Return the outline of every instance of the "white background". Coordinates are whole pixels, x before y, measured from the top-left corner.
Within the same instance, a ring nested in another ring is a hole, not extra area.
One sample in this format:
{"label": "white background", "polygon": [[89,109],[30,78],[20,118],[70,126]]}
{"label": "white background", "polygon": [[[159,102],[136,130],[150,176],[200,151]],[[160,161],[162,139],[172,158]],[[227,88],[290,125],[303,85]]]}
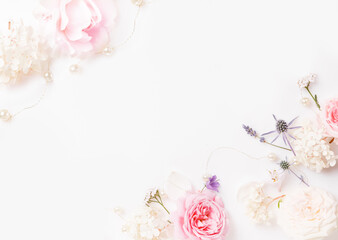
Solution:
{"label": "white background", "polygon": [[[142,203],[144,194],[148,188],[162,185],[170,171],[178,171],[193,181],[196,187],[201,187],[206,159],[212,150],[220,146],[232,146],[255,156],[264,156],[273,150],[284,158],[283,154],[248,137],[241,128],[242,123],[249,124],[261,132],[272,130],[274,123],[271,113],[288,120],[296,116],[313,116],[312,111],[299,103],[300,93],[295,81],[311,72],[317,73],[320,81],[312,87],[321,100],[337,95],[338,63],[338,1],[292,0],[277,1],[265,0],[153,0],[152,4],[144,7],[138,20],[136,34],[129,44],[119,49],[110,57],[100,57],[81,64],[82,72],[75,74],[68,73],[69,60],[58,61],[53,67],[54,81],[42,103],[37,107],[20,115],[10,123],[0,123],[0,239],[9,240],[29,239],[40,240],[91,240],[95,239],[116,240],[127,239],[120,229],[123,222],[113,214],[112,208],[119,206],[131,210]],[[286,236],[279,227],[254,226],[244,215],[236,200],[236,194],[239,187],[248,181],[265,179],[272,164],[268,160],[256,161],[232,151],[219,151],[214,156],[209,169],[221,179],[223,199],[231,217],[231,230],[228,240],[259,239],[285,240]],[[33,78],[15,87],[2,87],[0,107],[16,111],[37,99],[42,89],[43,79]],[[6,28],[8,19],[21,17],[28,22],[33,22],[31,14],[36,1],[11,0],[3,2],[0,11],[1,29]],[[117,0],[120,16],[114,35],[117,43],[129,34],[136,9],[129,1]],[[311,184],[327,189],[337,196],[338,167],[319,174],[304,170]],[[337,239],[338,233],[329,240]]]}

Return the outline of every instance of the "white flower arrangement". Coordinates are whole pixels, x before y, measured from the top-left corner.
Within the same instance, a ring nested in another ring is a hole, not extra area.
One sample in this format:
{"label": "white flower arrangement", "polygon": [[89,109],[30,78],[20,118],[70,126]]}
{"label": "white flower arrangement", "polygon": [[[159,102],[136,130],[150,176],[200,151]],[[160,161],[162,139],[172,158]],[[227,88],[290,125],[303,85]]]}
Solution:
{"label": "white flower arrangement", "polygon": [[[129,234],[130,239],[139,240],[163,240],[184,239],[223,240],[226,238],[229,228],[229,219],[224,207],[224,203],[218,193],[220,185],[218,177],[214,175],[204,182],[204,187],[200,190],[194,190],[189,180],[177,173],[173,172],[168,178],[165,185],[165,189],[159,191],[157,187],[148,191],[144,200],[144,206],[138,209],[130,218],[126,219],[120,215],[121,209],[117,208],[115,212],[126,221],[121,230]],[[176,206],[175,211],[171,212],[166,206],[168,203]]]}
{"label": "white flower arrangement", "polygon": [[[273,198],[263,190],[264,183],[251,183],[241,188],[239,192],[239,200],[242,204],[248,217],[255,223],[269,223],[273,216],[277,216],[277,223],[287,234],[291,239],[300,240],[321,240],[328,236],[338,228],[338,211],[337,207],[338,203],[334,197],[329,193],[323,190],[311,186],[304,175],[298,173],[297,165],[299,164],[319,173],[324,169],[334,167],[336,164],[338,156],[335,152],[335,146],[338,142],[338,98],[331,98],[325,104],[321,105],[316,94],[311,93],[310,86],[317,78],[317,74],[309,74],[298,81],[298,85],[301,89],[305,89],[313,100],[321,114],[316,114],[314,120],[306,122],[297,126],[293,125],[298,117],[288,122],[274,116],[275,122],[275,129],[267,133],[261,134],[249,126],[245,125],[243,127],[247,134],[257,139],[262,143],[284,150],[293,156],[285,156],[278,162],[279,170],[269,171],[272,186],[276,187],[275,192],[277,190],[280,196]],[[305,185],[292,192],[285,191],[284,180],[287,173],[296,177]],[[279,145],[276,141],[281,134],[283,138],[284,146]],[[276,161],[278,157],[274,154],[269,154],[268,159]],[[271,134],[275,134],[274,138],[268,142],[265,137]]]}

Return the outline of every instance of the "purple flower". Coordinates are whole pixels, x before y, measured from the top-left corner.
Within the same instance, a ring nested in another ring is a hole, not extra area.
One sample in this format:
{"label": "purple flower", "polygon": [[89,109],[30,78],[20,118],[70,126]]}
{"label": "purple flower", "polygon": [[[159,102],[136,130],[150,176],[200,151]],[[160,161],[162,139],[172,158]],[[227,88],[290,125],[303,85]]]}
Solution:
{"label": "purple flower", "polygon": [[248,135],[255,137],[257,137],[257,132],[248,126],[243,124],[242,126]]}
{"label": "purple flower", "polygon": [[295,139],[288,131],[292,129],[302,128],[300,127],[302,126],[297,126],[291,127],[294,122],[298,117],[295,118],[288,123],[286,121],[278,119],[277,119],[274,114],[273,116],[276,122],[276,129],[272,131],[262,134],[262,136],[265,136],[273,133],[277,133],[277,135],[273,140],[271,143],[271,144],[276,141],[279,136],[282,135],[283,140],[286,146],[287,145],[288,145],[295,156],[295,153],[288,138],[289,137]]}
{"label": "purple flower", "polygon": [[206,188],[213,191],[219,192],[219,189],[220,183],[219,183],[216,175],[215,175],[211,177],[210,177],[207,183],[206,184]]}

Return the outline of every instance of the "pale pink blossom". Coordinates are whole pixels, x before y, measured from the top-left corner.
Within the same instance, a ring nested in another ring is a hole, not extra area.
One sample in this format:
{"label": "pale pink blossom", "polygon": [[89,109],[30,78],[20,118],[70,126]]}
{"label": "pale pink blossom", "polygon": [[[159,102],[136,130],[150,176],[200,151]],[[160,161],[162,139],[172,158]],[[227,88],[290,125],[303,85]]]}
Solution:
{"label": "pale pink blossom", "polygon": [[333,98],[329,100],[328,100],[322,109],[322,116],[324,125],[326,128],[327,132],[331,137],[338,138],[338,98]]}
{"label": "pale pink blossom", "polygon": [[45,8],[45,12],[39,12],[40,19],[44,22],[48,22],[51,21],[54,25],[55,29],[56,43],[71,54],[94,53],[103,49],[109,42],[109,34],[117,16],[117,10],[113,0],[43,0],[42,4]]}

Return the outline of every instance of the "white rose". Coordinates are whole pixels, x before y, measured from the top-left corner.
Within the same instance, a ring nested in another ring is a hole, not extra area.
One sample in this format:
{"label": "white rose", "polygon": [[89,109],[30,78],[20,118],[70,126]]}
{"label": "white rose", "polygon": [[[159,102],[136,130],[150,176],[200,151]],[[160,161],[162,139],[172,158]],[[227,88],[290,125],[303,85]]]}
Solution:
{"label": "white rose", "polygon": [[281,208],[278,215],[278,223],[291,238],[299,240],[320,240],[327,236],[337,228],[337,202],[331,194],[317,188],[309,187],[297,191],[291,194],[286,196],[281,205]]}

